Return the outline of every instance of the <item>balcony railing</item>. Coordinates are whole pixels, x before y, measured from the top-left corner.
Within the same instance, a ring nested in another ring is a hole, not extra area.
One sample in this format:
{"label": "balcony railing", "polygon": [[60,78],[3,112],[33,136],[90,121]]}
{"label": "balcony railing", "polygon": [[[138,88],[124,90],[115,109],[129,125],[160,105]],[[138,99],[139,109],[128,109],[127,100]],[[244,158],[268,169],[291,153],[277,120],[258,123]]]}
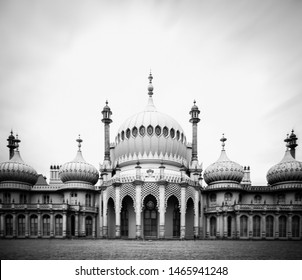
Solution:
{"label": "balcony railing", "polygon": [[29,203],[31,204],[24,204],[12,203],[8,204],[4,203],[0,203],[0,209],[5,210],[5,209],[26,210],[45,210],[64,211],[62,210],[69,211],[79,211],[84,212],[82,211],[88,212],[92,212],[96,213],[98,211],[98,207],[87,206],[77,205],[71,205],[66,203],[58,204],[54,203],[44,204],[37,203],[35,204]]}

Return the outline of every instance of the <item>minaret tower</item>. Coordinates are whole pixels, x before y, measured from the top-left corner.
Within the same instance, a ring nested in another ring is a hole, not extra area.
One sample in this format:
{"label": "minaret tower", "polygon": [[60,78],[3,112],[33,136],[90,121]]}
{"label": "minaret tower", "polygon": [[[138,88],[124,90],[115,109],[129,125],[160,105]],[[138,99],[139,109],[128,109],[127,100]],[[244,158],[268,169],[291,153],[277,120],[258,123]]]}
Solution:
{"label": "minaret tower", "polygon": [[298,139],[294,133],[294,131],[293,129],[290,135],[287,135],[287,137],[284,141],[288,144],[285,145],[290,149],[290,152],[293,158],[295,158],[295,148],[298,146],[297,141]]}
{"label": "minaret tower", "polygon": [[192,160],[192,166],[197,166],[198,161],[197,142],[197,125],[200,120],[199,117],[200,112],[196,104],[196,102],[194,99],[194,104],[191,109],[190,113],[191,117],[190,121],[192,124],[192,157],[191,162]]}
{"label": "minaret tower", "polygon": [[17,146],[20,141],[19,139],[14,137],[13,132],[11,129],[11,133],[8,138],[8,140],[7,138],[8,143],[7,147],[9,148],[9,159],[11,159],[14,155],[14,151],[17,147]]}
{"label": "minaret tower", "polygon": [[103,168],[107,168],[106,169],[110,168],[110,124],[112,121],[111,117],[112,113],[112,112],[109,106],[108,105],[108,101],[106,101],[106,104],[104,108],[103,109],[102,114],[103,116],[102,121],[104,124],[104,144],[105,148],[104,155],[104,164]]}

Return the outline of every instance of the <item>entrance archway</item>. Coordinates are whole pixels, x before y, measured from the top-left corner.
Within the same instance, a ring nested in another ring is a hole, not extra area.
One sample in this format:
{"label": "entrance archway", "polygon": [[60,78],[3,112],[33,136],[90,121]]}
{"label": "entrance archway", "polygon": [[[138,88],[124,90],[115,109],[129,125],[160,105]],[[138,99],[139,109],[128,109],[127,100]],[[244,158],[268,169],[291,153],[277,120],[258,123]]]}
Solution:
{"label": "entrance archway", "polygon": [[126,238],[135,238],[136,236],[136,219],[134,209],[134,205],[133,200],[131,197],[127,195],[122,201],[121,218],[121,237]]}
{"label": "entrance archway", "polygon": [[115,232],[116,222],[115,211],[114,202],[112,198],[109,198],[108,203],[108,210],[107,208],[108,214],[107,218],[108,224],[108,237],[111,238],[115,238]]}
{"label": "entrance archway", "polygon": [[143,215],[144,224],[143,222],[144,228],[144,237],[150,239],[159,237],[158,236],[158,219],[157,202],[154,196],[150,195],[149,195],[145,198],[144,203],[144,217]]}
{"label": "entrance archway", "polygon": [[171,196],[170,196],[167,202],[167,207],[165,215],[165,237],[168,238],[179,238],[180,236],[180,215],[179,202],[177,198],[173,195]]}

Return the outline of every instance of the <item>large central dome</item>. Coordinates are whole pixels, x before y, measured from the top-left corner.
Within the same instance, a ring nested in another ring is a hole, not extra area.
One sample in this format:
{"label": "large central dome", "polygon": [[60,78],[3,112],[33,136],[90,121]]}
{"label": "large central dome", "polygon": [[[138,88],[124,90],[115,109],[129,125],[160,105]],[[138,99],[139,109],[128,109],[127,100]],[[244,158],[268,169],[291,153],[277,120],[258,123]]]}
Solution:
{"label": "large central dome", "polygon": [[145,160],[155,159],[166,160],[183,164],[187,162],[187,156],[186,138],[183,130],[176,120],[165,114],[157,111],[156,107],[154,105],[152,96],[153,94],[152,77],[150,73],[149,79],[150,81],[148,89],[149,91],[149,98],[148,103],[144,111],[134,115],[126,120],[119,129],[115,141],[115,161],[121,163],[133,160]]}

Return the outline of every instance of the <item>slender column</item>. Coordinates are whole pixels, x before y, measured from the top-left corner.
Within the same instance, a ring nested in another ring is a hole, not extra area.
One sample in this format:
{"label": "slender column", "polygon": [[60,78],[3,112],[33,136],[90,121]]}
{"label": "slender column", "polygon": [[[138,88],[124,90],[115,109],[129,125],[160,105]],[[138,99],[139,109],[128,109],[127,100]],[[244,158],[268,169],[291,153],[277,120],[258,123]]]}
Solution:
{"label": "slender column", "polygon": [[38,213],[38,237],[41,237],[42,235],[41,226],[42,226],[41,222],[42,224],[41,217],[41,213]]}
{"label": "slender column", "polygon": [[81,221],[82,219],[81,230],[81,236],[85,237],[86,235],[85,224],[85,220],[86,216],[85,213],[82,213],[82,217]]}
{"label": "slender column", "polygon": [[240,237],[240,218],[239,213],[236,213],[236,238],[239,239]]}
{"label": "slender column", "polygon": [[63,226],[62,224],[63,232],[63,238],[67,237],[66,236],[67,221],[66,212],[63,212]]}
{"label": "slender column", "polygon": [[135,198],[136,208],[135,206],[136,214],[136,238],[138,239],[142,238],[142,234],[141,219],[142,204],[141,199],[141,193],[142,181],[138,181],[138,180],[134,182],[136,186],[136,194]]}
{"label": "slender column", "polygon": [[0,216],[0,237],[4,237],[4,213],[1,213]]}
{"label": "slender column", "polygon": [[92,227],[92,237],[95,238],[96,236],[96,218],[94,214],[92,222],[93,229]]}
{"label": "slender column", "polygon": [[195,190],[195,194],[194,211],[194,238],[199,238],[199,192],[197,188]]}
{"label": "slender column", "polygon": [[187,184],[181,184],[181,217],[180,221],[181,225],[180,230],[180,238],[183,239],[185,238],[186,226],[186,219],[185,221],[186,215],[186,188]]}
{"label": "slender column", "polygon": [[221,217],[219,213],[217,214],[216,223],[216,238],[219,239],[221,234],[220,232],[221,230],[220,223],[220,219]]}
{"label": "slender column", "polygon": [[200,207],[199,220],[200,234],[201,238],[204,238],[206,234],[205,231],[206,226],[205,225],[204,208],[204,199],[202,195],[200,193]]}
{"label": "slender column", "polygon": [[119,183],[115,185],[115,188],[116,204],[115,212],[116,220],[115,237],[118,238],[122,237],[121,236],[121,215],[120,210],[121,212],[120,190],[120,185]]}
{"label": "slender column", "polygon": [[292,237],[292,215],[290,212],[288,215],[288,219],[287,230],[288,232],[287,233],[288,239],[291,239]]}
{"label": "slender column", "polygon": [[159,238],[163,239],[164,237],[165,239],[165,185],[163,184],[162,183],[159,187]]}
{"label": "slender column", "polygon": [[99,233],[100,237],[103,237],[103,229],[102,231],[103,225],[103,213],[102,209],[103,211],[102,206],[102,194],[103,196],[102,190],[99,194],[99,209],[98,207],[99,213]]}
{"label": "slender column", "polygon": [[266,235],[266,216],[263,214],[261,217],[261,231],[262,239],[265,239]]}
{"label": "slender column", "polygon": [[103,237],[106,238],[108,237],[108,229],[107,218],[108,213],[107,206],[108,203],[107,198],[107,190],[106,188],[103,192]]}
{"label": "slender column", "polygon": [[249,238],[252,238],[253,236],[253,219],[252,215],[249,215],[248,218],[248,228]]}
{"label": "slender column", "polygon": [[54,214],[52,211],[50,214],[50,237],[54,237]]}
{"label": "slender column", "polygon": [[275,226],[275,238],[278,239],[279,237],[279,216],[277,215],[276,214],[274,218],[275,220],[275,224],[274,222]]}
{"label": "slender column", "polygon": [[17,214],[13,213],[13,237],[16,237],[17,235],[17,231],[16,226],[17,220],[16,222],[17,218],[16,220],[16,215]]}
{"label": "slender column", "polygon": [[223,216],[223,238],[227,238],[227,213],[224,213]]}
{"label": "slender column", "polygon": [[25,237],[28,238],[29,236],[29,214],[27,213],[25,213]]}
{"label": "slender column", "polygon": [[210,218],[208,215],[206,218],[206,238],[209,238],[210,236]]}
{"label": "slender column", "polygon": [[75,237],[78,237],[79,235],[79,213],[77,212],[75,212]]}

